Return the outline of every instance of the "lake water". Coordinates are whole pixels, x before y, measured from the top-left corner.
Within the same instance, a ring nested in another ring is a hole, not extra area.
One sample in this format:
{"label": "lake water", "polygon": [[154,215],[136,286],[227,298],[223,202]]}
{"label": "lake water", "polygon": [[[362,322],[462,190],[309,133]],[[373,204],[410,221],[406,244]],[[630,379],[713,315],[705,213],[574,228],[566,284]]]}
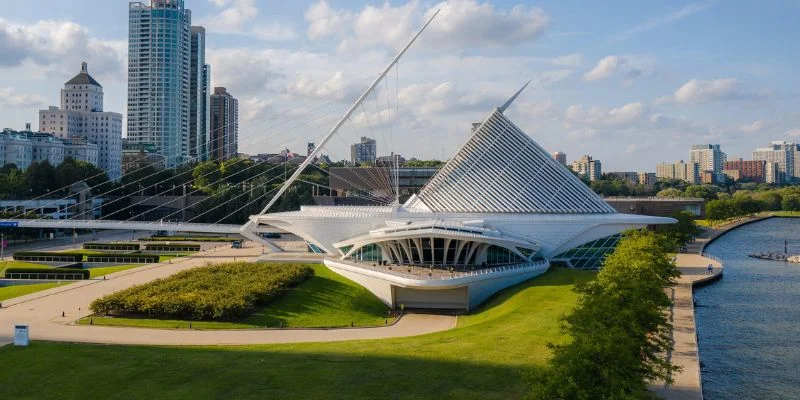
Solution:
{"label": "lake water", "polygon": [[800,264],[753,259],[748,254],[763,252],[783,252],[784,240],[789,240],[789,253],[800,254],[800,219],[773,218],[742,227],[728,233],[707,247],[705,251],[722,259],[725,268],[723,279],[694,291],[699,306],[696,310],[696,317],[704,394],[705,399],[800,399]]}

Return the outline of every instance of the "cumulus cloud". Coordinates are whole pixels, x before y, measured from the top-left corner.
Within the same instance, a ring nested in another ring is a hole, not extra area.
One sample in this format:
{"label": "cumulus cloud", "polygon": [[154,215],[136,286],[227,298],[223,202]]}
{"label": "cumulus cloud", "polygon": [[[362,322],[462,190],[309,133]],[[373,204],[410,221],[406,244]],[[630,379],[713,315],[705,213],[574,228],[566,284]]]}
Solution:
{"label": "cumulus cloud", "polygon": [[248,49],[218,49],[207,52],[209,62],[212,67],[212,79],[215,86],[225,86],[234,96],[241,97],[255,96],[267,89],[279,74],[273,67],[272,61],[274,53],[270,51],[255,51]]}
{"label": "cumulus cloud", "polygon": [[577,67],[582,66],[583,60],[582,54],[578,53],[569,54],[552,58],[550,61],[553,65],[567,67]]}
{"label": "cumulus cloud", "polygon": [[73,22],[49,20],[39,21],[32,24],[20,24],[0,18],[0,67],[16,67],[28,62],[43,68],[47,74],[62,76],[72,71],[78,71],[82,60],[90,60],[91,70],[94,76],[124,79],[127,48],[123,41],[103,41],[90,37],[88,30],[84,27]]}
{"label": "cumulus cloud", "polygon": [[427,9],[423,9],[421,3],[415,0],[396,7],[387,2],[379,7],[368,5],[358,12],[334,9],[324,0],[310,5],[304,15],[309,24],[308,35],[312,39],[335,36],[343,39],[339,49],[344,50],[360,46],[382,45],[396,47],[404,42],[421,23],[431,17],[437,10],[441,10],[439,16],[428,28],[424,46],[460,48],[511,45],[538,39],[549,25],[550,18],[541,9],[525,5],[518,5],[508,9],[498,9],[488,2],[481,3],[475,0],[450,0],[441,2]]}
{"label": "cumulus cloud", "polygon": [[0,88],[0,104],[6,107],[23,109],[40,108],[44,107],[47,101],[41,96],[34,94],[22,94],[18,93],[12,88]]}
{"label": "cumulus cloud", "polygon": [[786,136],[791,137],[800,137],[800,129],[793,129],[786,132],[785,133]]}
{"label": "cumulus cloud", "polygon": [[225,33],[236,33],[244,31],[244,26],[258,16],[259,11],[255,4],[255,0],[211,0],[211,3],[221,9],[218,13],[199,19],[196,23],[204,26],[210,30]]}
{"label": "cumulus cloud", "polygon": [[653,74],[653,62],[649,57],[633,56],[624,56],[612,55],[601,59],[593,69],[586,73],[583,77],[585,81],[594,81],[606,79],[616,76],[622,76],[624,79],[623,84],[628,85],[632,84],[634,80],[642,76]]}
{"label": "cumulus cloud", "polygon": [[740,82],[736,79],[732,78],[725,78],[713,80],[704,80],[692,79],[683,85],[672,95],[659,98],[655,103],[660,104],[673,102],[687,104],[693,104],[706,103],[715,101],[738,100],[749,100],[754,101],[763,99],[770,96],[769,91],[749,91],[741,88]]}

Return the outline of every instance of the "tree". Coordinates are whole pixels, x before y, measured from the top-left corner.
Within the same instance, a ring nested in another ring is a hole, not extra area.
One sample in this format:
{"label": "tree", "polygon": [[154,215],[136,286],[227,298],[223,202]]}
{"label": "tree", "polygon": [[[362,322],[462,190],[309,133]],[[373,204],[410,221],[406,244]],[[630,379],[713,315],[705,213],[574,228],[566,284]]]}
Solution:
{"label": "tree", "polygon": [[215,183],[222,177],[222,172],[219,165],[214,161],[212,160],[200,164],[195,167],[192,173],[194,180],[194,186],[209,194],[215,191],[220,185],[219,183]]}
{"label": "tree", "polygon": [[655,230],[664,236],[669,243],[670,247],[669,252],[675,252],[698,235],[700,231],[694,219],[694,215],[685,211],[680,211],[671,216],[678,221],[673,224],[658,225]]}
{"label": "tree", "polygon": [[767,191],[765,192],[758,192],[754,194],[754,198],[758,200],[763,201],[765,205],[767,210],[774,211],[778,211],[782,209],[782,203],[783,199],[781,195],[776,191]]}
{"label": "tree", "polygon": [[26,180],[33,196],[39,196],[44,195],[53,190],[57,190],[64,186],[64,185],[59,186],[59,182],[56,181],[56,169],[50,164],[48,160],[45,160],[40,163],[36,162],[31,163],[25,173]]}
{"label": "tree", "polygon": [[658,197],[663,198],[678,197],[682,197],[684,193],[680,190],[675,188],[667,188],[660,191],[655,195]]}
{"label": "tree", "polygon": [[684,196],[689,197],[702,198],[708,201],[717,199],[717,193],[721,191],[718,187],[711,185],[689,185],[684,191]]}
{"label": "tree", "polygon": [[785,211],[800,211],[800,195],[796,194],[791,194],[784,197],[782,201],[782,209]]}
{"label": "tree", "polygon": [[636,399],[653,397],[648,390],[648,382],[659,380],[671,382],[671,373],[678,370],[665,355],[671,347],[670,334],[671,326],[664,311],[672,303],[663,288],[673,284],[680,273],[667,256],[663,236],[647,231],[628,232],[614,252],[606,258],[596,280],[577,287],[578,303],[574,311],[563,319],[565,333],[572,337],[572,342],[564,345],[550,345],[554,353],[549,370],[536,372],[533,376],[531,396],[537,399]]}

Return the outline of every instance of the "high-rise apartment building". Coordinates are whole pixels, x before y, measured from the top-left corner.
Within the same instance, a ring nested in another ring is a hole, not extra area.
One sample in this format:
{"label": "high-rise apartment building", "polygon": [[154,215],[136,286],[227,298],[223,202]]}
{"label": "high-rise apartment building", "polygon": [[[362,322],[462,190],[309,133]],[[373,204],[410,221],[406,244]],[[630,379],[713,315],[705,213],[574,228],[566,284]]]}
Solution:
{"label": "high-rise apartment building", "polygon": [[762,148],[757,148],[753,153],[753,160],[761,160],[767,163],[773,163],[777,164],[777,177],[776,183],[790,182],[800,177],[796,168],[800,160],[795,160],[798,153],[798,145],[783,141],[773,141],[768,147]]}
{"label": "high-rise apartment building", "polygon": [[377,148],[375,140],[367,137],[361,137],[360,143],[351,144],[351,164],[358,165],[363,163],[374,164],[377,158]]}
{"label": "high-rise apartment building", "polygon": [[708,171],[712,172],[713,177],[718,181],[723,182],[725,181],[725,177],[722,172],[726,158],[726,154],[720,150],[720,145],[714,144],[705,144],[701,145],[693,145],[690,152],[690,163],[698,163],[701,172]]}
{"label": "high-rise apartment building", "polygon": [[584,155],[580,159],[573,162],[572,166],[572,170],[582,176],[587,178],[590,181],[594,181],[602,179],[602,169],[600,160],[594,160],[590,155]]}
{"label": "high-rise apartment building", "polygon": [[106,112],[103,108],[104,93],[103,88],[88,72],[88,66],[85,61],[81,66],[81,71],[66,83],[61,91],[61,107],[51,106],[46,110],[39,110],[39,131],[50,133],[59,138],[63,139],[84,138],[90,143],[96,144],[100,155],[96,157],[80,155],[87,160],[96,160],[95,165],[107,173],[110,180],[118,180],[122,175],[121,161],[122,141],[122,115],[115,112]]}
{"label": "high-rise apartment building", "polygon": [[205,61],[206,32],[204,27],[192,26],[191,31],[190,81],[190,109],[189,132],[189,156],[194,159],[204,161],[208,159],[208,150],[209,139],[208,132],[210,121],[209,111],[210,81],[210,67]]}
{"label": "high-rise apartment building", "polygon": [[129,3],[129,36],[127,137],[131,143],[153,143],[157,153],[163,156],[168,167],[182,163],[190,157],[190,146],[189,133],[190,129],[191,77],[191,11],[185,8],[183,0],[151,0],[150,5],[139,2]]}
{"label": "high-rise apartment building", "polygon": [[216,87],[213,94],[210,98],[210,141],[209,146],[211,158],[215,160],[225,160],[237,156],[238,152],[238,100],[228,93],[225,87]]}
{"label": "high-rise apartment building", "polygon": [[562,152],[556,152],[552,153],[553,160],[554,159],[561,164],[565,166],[567,166],[567,154]]}
{"label": "high-rise apartment building", "polygon": [[682,160],[672,163],[661,163],[656,166],[656,178],[663,180],[681,180],[690,183],[695,184],[700,182],[701,176],[700,165],[697,163],[687,163]]}
{"label": "high-rise apartment building", "polygon": [[[766,161],[762,160],[746,160],[738,159],[740,160],[726,161],[724,165],[724,171],[738,171],[738,177],[734,180],[738,180],[761,183],[766,181],[765,175]],[[729,177],[733,178],[734,174],[726,173]]]}

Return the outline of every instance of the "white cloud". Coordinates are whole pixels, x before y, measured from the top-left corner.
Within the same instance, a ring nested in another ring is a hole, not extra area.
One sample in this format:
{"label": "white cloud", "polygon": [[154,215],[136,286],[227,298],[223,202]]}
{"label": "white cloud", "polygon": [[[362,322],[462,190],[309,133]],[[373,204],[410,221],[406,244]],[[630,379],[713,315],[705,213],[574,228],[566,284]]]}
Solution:
{"label": "white cloud", "polygon": [[585,81],[593,81],[605,79],[618,75],[624,78],[623,84],[629,86],[639,77],[652,74],[654,69],[653,66],[654,62],[651,58],[640,56],[624,56],[612,55],[601,59],[593,69],[586,73],[583,77]]}
{"label": "white cloud", "polygon": [[272,23],[270,24],[254,26],[252,29],[252,34],[259,39],[266,41],[287,41],[296,38],[296,33],[293,27],[279,23]]}
{"label": "white cloud", "polygon": [[41,108],[45,106],[46,100],[41,96],[34,94],[19,94],[12,88],[0,88],[0,104],[6,107],[24,109],[37,108]]}
{"label": "white cloud", "polygon": [[543,34],[549,23],[549,18],[541,9],[520,4],[509,9],[497,9],[489,2],[480,3],[475,0],[450,0],[441,2],[427,9],[423,9],[419,1],[414,0],[396,7],[387,2],[379,7],[368,5],[358,12],[332,8],[325,0],[321,0],[309,6],[304,15],[309,24],[308,37],[315,39],[334,36],[343,39],[338,48],[342,51],[360,46],[384,45],[394,48],[404,43],[418,27],[440,9],[440,14],[427,30],[424,47],[443,47],[463,49],[472,47],[512,45],[537,39]]}
{"label": "white cloud", "polygon": [[344,35],[350,27],[354,17],[352,13],[346,10],[335,10],[331,8],[325,0],[321,0],[311,5],[305,12],[304,17],[309,24],[308,31],[308,36],[313,39],[335,35]]}
{"label": "white cloud", "polygon": [[610,127],[626,125],[641,120],[645,113],[645,108],[642,103],[638,102],[626,104],[620,107],[607,110],[603,108],[594,106],[588,109],[584,109],[582,105],[571,105],[566,108],[563,123],[566,128],[571,128],[577,126],[600,127]]}
{"label": "white cloud", "polygon": [[763,120],[759,120],[749,124],[745,124],[741,125],[740,129],[742,132],[749,133],[754,133],[762,131],[764,128],[766,124]]}
{"label": "white cloud", "polygon": [[785,133],[786,136],[791,137],[800,137],[800,129],[793,129],[786,132]]}
{"label": "white cloud", "polygon": [[552,58],[550,61],[553,65],[567,67],[578,67],[582,65],[583,61],[582,54],[578,53],[569,54]]}
{"label": "white cloud", "polygon": [[701,4],[690,4],[677,11],[644,22],[616,35],[611,39],[611,43],[615,43],[627,40],[638,34],[656,29],[663,26],[676,22],[712,7],[713,3],[703,3]]}
{"label": "white cloud", "polygon": [[763,99],[768,97],[772,94],[767,91],[762,91],[756,92],[742,89],[738,80],[733,78],[725,78],[713,80],[704,80],[692,79],[683,85],[671,96],[665,96],[656,100],[657,105],[672,102],[687,104],[693,104],[706,103],[715,101],[738,100],[749,100],[754,101]]}
{"label": "white cloud", "polygon": [[196,23],[206,27],[210,30],[225,33],[239,33],[245,30],[246,25],[258,16],[259,12],[254,0],[209,0],[216,6],[221,9],[218,13],[198,20]]}
{"label": "white cloud", "polygon": [[43,69],[47,75],[63,76],[71,71],[79,71],[81,61],[90,60],[90,68],[93,75],[100,77],[124,79],[127,47],[123,41],[103,41],[90,37],[89,32],[86,28],[72,22],[49,20],[38,21],[32,24],[20,24],[0,18],[0,67],[16,67],[28,62]]}

